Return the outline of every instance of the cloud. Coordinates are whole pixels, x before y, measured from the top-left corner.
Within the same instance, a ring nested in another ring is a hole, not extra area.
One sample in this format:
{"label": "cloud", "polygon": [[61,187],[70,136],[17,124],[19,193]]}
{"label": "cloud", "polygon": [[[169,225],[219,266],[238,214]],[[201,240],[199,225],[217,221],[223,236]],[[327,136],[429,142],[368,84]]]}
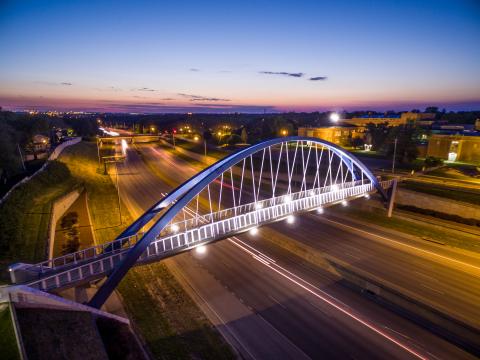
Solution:
{"label": "cloud", "polygon": [[56,83],[58,82],[41,81],[34,81],[34,83],[39,84],[51,86],[71,86],[74,85],[70,82],[64,82]]}
{"label": "cloud", "polygon": [[198,72],[201,70],[197,68],[190,68],[189,71],[194,72]]}
{"label": "cloud", "polygon": [[229,99],[218,98],[212,97],[208,97],[196,95],[187,94],[183,93],[178,93],[179,96],[187,98],[191,101],[215,101],[213,102],[220,101],[232,101]]}
{"label": "cloud", "polygon": [[135,91],[153,92],[158,91],[156,90],[151,88],[145,87],[141,87],[143,88],[132,89]]}
{"label": "cloud", "polygon": [[262,74],[271,75],[279,75],[283,76],[294,77],[299,78],[304,76],[304,73],[300,72],[296,73],[286,72],[281,72],[265,71],[261,71],[258,73]]}
{"label": "cloud", "polygon": [[320,76],[316,77],[312,77],[308,79],[311,81],[316,81],[325,80],[328,78],[325,76]]}

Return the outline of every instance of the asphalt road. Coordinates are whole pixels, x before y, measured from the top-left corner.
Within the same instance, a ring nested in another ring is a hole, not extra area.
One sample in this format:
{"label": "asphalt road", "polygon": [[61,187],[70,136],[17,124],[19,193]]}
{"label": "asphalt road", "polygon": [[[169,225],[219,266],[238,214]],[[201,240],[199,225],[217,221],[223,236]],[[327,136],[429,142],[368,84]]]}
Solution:
{"label": "asphalt road", "polygon": [[[458,271],[458,266],[449,266],[448,260],[428,259],[431,255],[411,249],[399,249],[402,245],[347,228],[333,219],[319,221],[310,214],[299,218],[294,227],[279,223],[271,225],[254,238],[246,234],[208,246],[208,253],[202,257],[193,251],[168,260],[169,265],[187,284],[208,316],[244,357],[255,358],[415,358],[419,357],[446,358],[469,358],[467,354],[452,345],[343,286],[336,275],[319,266],[314,266],[277,246],[267,239],[276,233],[300,241],[326,253],[326,262],[337,259],[378,275],[383,279],[431,300],[440,301],[440,305],[449,309],[458,301],[464,301],[467,317],[478,321],[478,310],[472,305],[479,294],[470,290],[469,283],[478,285],[478,277],[472,277],[469,271]],[[197,171],[195,167],[157,148],[142,148],[142,154],[157,170],[155,176],[134,151],[129,150],[127,163],[120,167],[120,192],[123,200],[136,217],[167,192]],[[458,296],[450,297],[450,292],[459,290]],[[402,244],[406,239],[394,239]]]}

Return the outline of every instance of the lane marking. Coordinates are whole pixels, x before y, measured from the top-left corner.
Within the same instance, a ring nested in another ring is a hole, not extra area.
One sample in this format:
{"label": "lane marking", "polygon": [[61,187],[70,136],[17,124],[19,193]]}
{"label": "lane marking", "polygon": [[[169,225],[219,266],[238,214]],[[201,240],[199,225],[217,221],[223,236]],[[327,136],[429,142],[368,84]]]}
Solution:
{"label": "lane marking", "polygon": [[[313,295],[330,305],[344,314],[360,323],[379,335],[383,337],[416,357],[420,359],[428,359],[393,337],[371,324],[337,304],[333,301],[339,301],[330,295],[325,293],[329,297],[334,300],[327,299],[326,297],[319,294],[290,276],[275,268],[285,269],[277,264],[274,265],[266,263],[257,259],[260,262],[275,272]],[[255,258],[254,253],[242,245],[232,240],[230,241],[244,251],[250,254]],[[323,293],[325,292],[319,290]]]}

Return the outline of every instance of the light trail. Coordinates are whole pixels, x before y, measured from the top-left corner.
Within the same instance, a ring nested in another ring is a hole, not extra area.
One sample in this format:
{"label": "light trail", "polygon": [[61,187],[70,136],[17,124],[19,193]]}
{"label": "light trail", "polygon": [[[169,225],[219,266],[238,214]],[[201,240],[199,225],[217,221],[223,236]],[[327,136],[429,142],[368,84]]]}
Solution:
{"label": "light trail", "polygon": [[[250,255],[257,261],[306,291],[333,307],[337,310],[370,329],[377,334],[388,340],[419,359],[429,359],[383,331],[374,325],[363,319],[349,310],[349,306],[297,275],[285,268],[279,265],[272,259],[257,249],[241,240],[238,237],[234,236],[226,239],[240,249]],[[195,217],[195,212],[186,206],[185,210]]]}
{"label": "light trail", "polygon": [[[301,283],[292,277],[277,269],[276,267],[291,274],[292,273],[277,264],[273,265],[261,259],[254,253],[242,245],[237,243],[232,239],[227,239],[229,240],[238,247],[244,251],[250,254],[253,258],[288,280],[315,296],[354,320],[360,323],[379,335],[383,337],[419,359],[429,359],[383,331],[375,326],[369,323],[336,303],[332,300],[330,300]],[[296,275],[293,275],[305,283],[311,286],[334,300],[339,302],[338,300],[307,282]]]}

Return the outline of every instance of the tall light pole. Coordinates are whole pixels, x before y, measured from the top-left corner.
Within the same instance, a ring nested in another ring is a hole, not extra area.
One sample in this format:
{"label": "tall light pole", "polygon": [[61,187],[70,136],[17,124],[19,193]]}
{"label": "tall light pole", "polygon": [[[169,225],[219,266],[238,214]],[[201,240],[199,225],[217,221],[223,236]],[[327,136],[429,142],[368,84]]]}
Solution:
{"label": "tall light pole", "polygon": [[397,137],[395,137],[394,142],[394,150],[392,164],[392,174],[394,174],[395,168],[396,151],[397,145],[397,141],[398,141]]}
{"label": "tall light pole", "polygon": [[174,151],[176,149],[175,140],[175,136],[176,130],[173,130],[172,133],[173,147]]}
{"label": "tall light pole", "polygon": [[115,161],[116,174],[117,196],[118,201],[119,215],[120,224],[121,226],[123,222],[122,220],[121,205],[119,185],[118,168],[118,163],[119,162]]}

